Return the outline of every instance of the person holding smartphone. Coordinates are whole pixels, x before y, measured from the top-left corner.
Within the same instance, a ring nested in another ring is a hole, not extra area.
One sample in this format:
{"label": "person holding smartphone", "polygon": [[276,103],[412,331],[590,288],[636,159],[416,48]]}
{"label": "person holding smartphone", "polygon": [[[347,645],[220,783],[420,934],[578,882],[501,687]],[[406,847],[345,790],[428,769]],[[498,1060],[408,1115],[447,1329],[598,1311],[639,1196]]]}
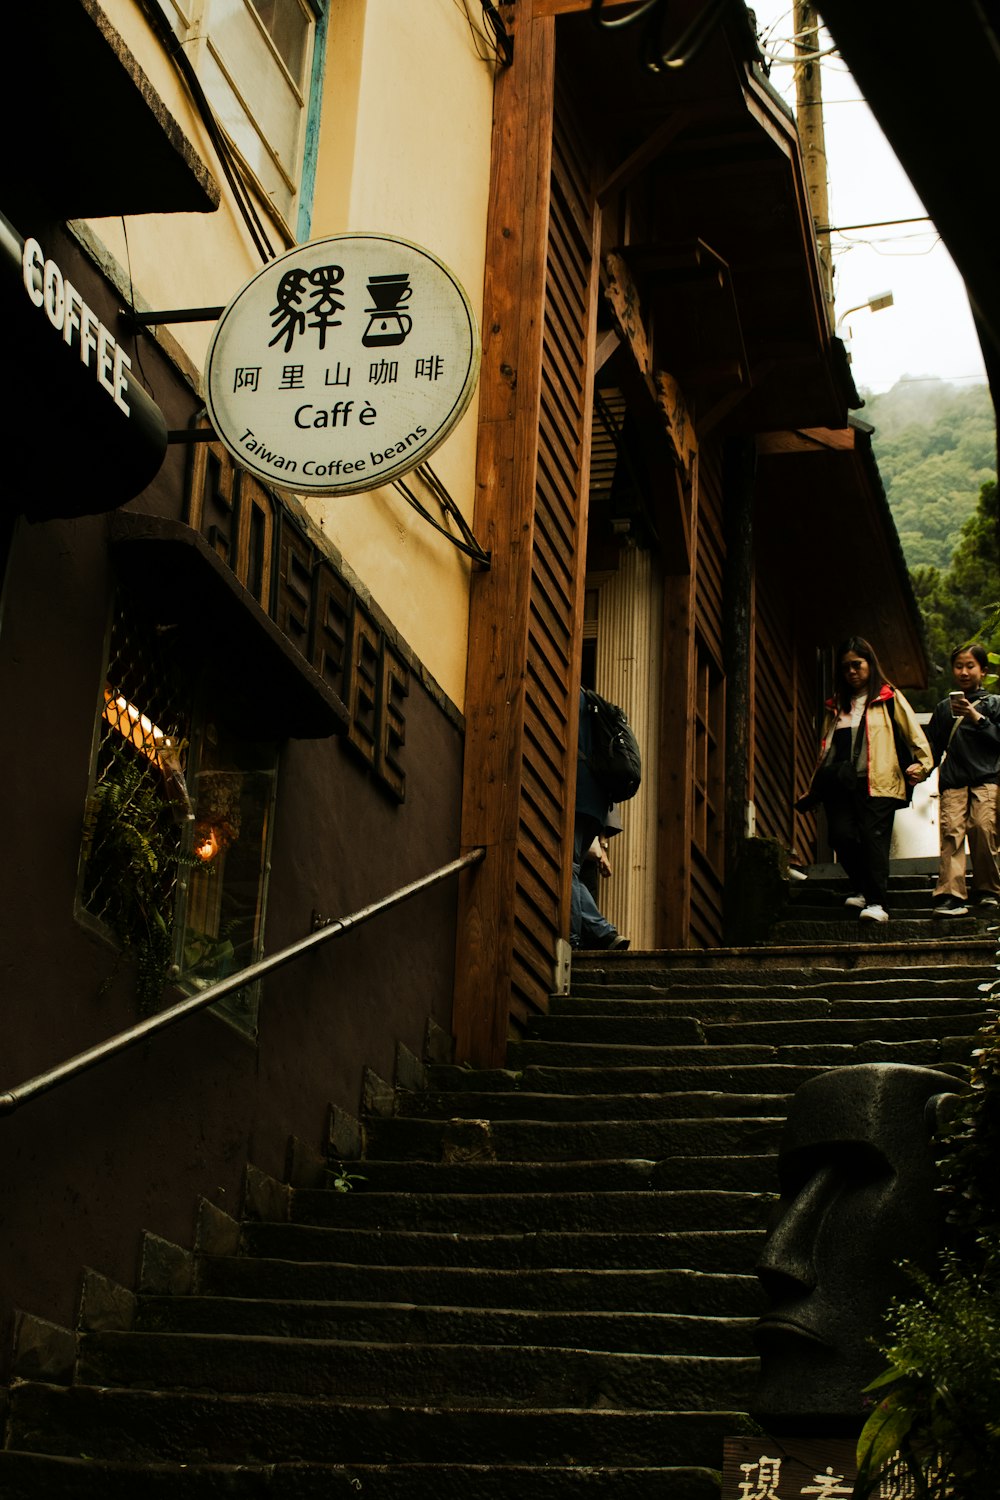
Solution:
{"label": "person holding smartphone", "polygon": [[997,909],[1000,904],[1000,862],[997,833],[997,798],[1000,779],[1000,696],[985,692],[983,683],[989,663],[985,647],[979,642],[956,648],[950,659],[956,689],[935,706],[927,731],[935,763],[939,765],[939,814],[940,860],[938,880],[933,895],[935,916],[956,917],[968,914],[965,839],[972,861],[972,901],[983,910]]}

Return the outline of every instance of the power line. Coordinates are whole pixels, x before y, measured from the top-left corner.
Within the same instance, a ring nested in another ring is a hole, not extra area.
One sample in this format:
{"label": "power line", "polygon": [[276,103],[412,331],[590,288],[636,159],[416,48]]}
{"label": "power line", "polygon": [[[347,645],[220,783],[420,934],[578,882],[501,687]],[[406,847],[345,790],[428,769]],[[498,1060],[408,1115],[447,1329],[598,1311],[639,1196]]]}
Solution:
{"label": "power line", "polygon": [[882,221],[875,221],[844,226],[817,226],[816,233],[842,233],[878,227],[888,227],[922,222],[933,223],[929,215],[918,216]]}

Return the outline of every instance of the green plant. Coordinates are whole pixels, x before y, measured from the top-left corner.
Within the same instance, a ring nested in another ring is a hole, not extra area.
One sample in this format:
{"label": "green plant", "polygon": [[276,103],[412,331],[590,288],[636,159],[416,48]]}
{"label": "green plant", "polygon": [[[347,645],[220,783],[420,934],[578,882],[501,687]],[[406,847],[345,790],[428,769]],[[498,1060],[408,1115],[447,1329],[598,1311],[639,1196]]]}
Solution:
{"label": "green plant", "polygon": [[343,1163],[338,1162],[334,1174],[332,1185],[334,1191],[345,1193],[352,1191],[355,1183],[366,1180],[364,1174],[352,1173],[346,1170]]}
{"label": "green plant", "polygon": [[83,904],[109,927],[124,951],[133,955],[136,963],[137,994],[141,1011],[148,1012],[159,998],[172,961],[173,935],[172,901],[175,876],[180,857],[180,840],[155,770],[131,746],[113,746],[110,758],[89,800],[84,824]]}
{"label": "green plant", "polygon": [[995,1500],[1000,1461],[1000,1292],[995,1265],[980,1271],[969,1270],[952,1253],[944,1256],[939,1280],[913,1271],[918,1294],[912,1301],[895,1303],[890,1313],[891,1339],[884,1349],[889,1361],[888,1369],[867,1388],[878,1400],[859,1440],[858,1496],[875,1493],[882,1473],[898,1452],[913,1478],[915,1495],[921,1500]]}
{"label": "green plant", "polygon": [[970,1092],[963,1098],[941,1145],[940,1164],[951,1244],[941,1258],[937,1277],[912,1272],[917,1290],[913,1299],[894,1302],[888,1317],[889,1337],[881,1346],[888,1368],[867,1388],[877,1402],[859,1438],[857,1497],[875,1494],[882,1472],[898,1450],[913,1478],[917,1500],[995,1500],[1000,1469],[1000,1174],[1000,1023],[994,1018],[982,1029],[973,1061]]}
{"label": "green plant", "polygon": [[[1000,629],[1000,599],[991,606],[989,615],[981,628],[981,635],[987,640],[996,635]],[[992,691],[996,689],[1000,674],[995,671],[984,676],[984,685]],[[1000,652],[987,650],[987,655],[990,665],[994,667],[1000,667]]]}

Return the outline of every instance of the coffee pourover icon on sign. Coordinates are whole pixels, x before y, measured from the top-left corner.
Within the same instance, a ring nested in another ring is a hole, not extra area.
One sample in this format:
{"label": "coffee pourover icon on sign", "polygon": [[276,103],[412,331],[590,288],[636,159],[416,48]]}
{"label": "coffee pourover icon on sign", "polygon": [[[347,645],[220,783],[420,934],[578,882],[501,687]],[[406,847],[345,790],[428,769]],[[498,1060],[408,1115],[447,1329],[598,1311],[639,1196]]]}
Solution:
{"label": "coffee pourover icon on sign", "polygon": [[405,313],[399,311],[400,306],[410,298],[412,291],[407,273],[375,275],[368,279],[367,287],[372,305],[365,310],[370,320],[361,342],[366,347],[378,347],[398,345],[404,341],[412,328],[412,319]]}

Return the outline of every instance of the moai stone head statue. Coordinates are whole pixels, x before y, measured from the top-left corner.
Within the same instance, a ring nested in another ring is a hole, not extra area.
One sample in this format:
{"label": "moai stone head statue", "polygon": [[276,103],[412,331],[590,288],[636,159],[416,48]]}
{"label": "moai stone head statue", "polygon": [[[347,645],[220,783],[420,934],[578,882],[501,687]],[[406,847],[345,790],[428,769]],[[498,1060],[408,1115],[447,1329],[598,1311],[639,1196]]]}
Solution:
{"label": "moai stone head statue", "polygon": [[889,1300],[914,1290],[899,1262],[930,1269],[942,1239],[944,1211],[933,1147],[934,1134],[957,1099],[957,1080],[937,1070],[897,1064],[867,1064],[834,1069],[807,1082],[793,1095],[779,1152],[780,1199],[756,1270],[769,1304],[754,1333],[762,1366],[751,1410],[771,1430],[852,1430],[865,1416],[863,1389],[885,1366],[874,1342],[882,1336]]}

